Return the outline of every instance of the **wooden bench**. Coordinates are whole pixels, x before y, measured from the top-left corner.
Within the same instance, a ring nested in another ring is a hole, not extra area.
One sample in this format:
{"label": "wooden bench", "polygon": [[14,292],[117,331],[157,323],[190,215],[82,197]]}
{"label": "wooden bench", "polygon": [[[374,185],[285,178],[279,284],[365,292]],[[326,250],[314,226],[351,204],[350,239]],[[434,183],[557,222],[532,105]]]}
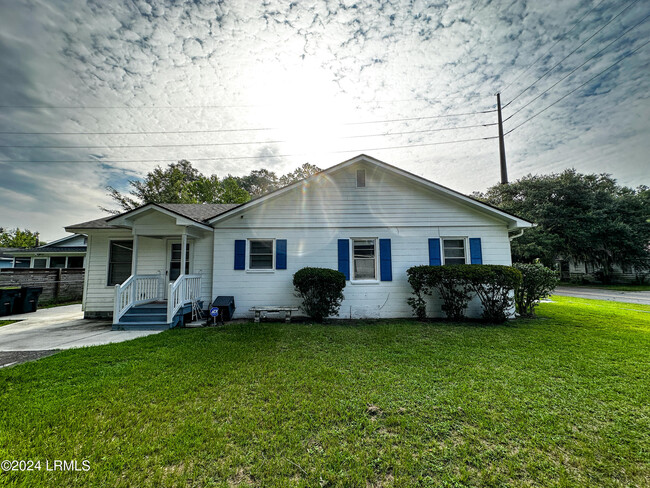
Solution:
{"label": "wooden bench", "polygon": [[276,313],[285,312],[285,322],[290,324],[291,318],[291,314],[293,311],[297,311],[300,309],[298,307],[284,306],[257,306],[249,309],[249,311],[253,311],[255,314],[254,322],[259,324],[260,320],[260,315],[262,312],[267,313]]}

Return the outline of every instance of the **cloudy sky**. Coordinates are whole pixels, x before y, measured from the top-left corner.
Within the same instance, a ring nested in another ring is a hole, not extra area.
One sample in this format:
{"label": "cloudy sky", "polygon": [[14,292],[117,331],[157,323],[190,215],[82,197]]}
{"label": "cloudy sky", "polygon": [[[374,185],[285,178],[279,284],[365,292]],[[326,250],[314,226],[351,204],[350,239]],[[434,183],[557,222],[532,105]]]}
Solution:
{"label": "cloudy sky", "polygon": [[246,1],[28,1],[0,0],[0,227],[28,227],[49,240],[64,236],[63,226],[103,216],[98,206],[112,206],[104,189],[109,184],[125,190],[127,180],[141,176],[156,166],[187,158],[204,173],[241,175],[262,167],[283,174],[306,162],[326,168],[363,152],[462,192],[483,190],[500,180],[495,93],[502,92],[510,180],[529,174],[558,172],[571,166],[582,172],[609,172],[625,186],[650,185],[650,20],[650,6],[646,0],[464,1]]}

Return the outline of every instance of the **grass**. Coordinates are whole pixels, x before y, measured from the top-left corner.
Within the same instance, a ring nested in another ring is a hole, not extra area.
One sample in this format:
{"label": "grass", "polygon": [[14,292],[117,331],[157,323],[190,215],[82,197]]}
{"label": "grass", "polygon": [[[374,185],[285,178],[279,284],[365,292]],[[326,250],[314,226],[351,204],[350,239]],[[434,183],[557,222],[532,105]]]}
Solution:
{"label": "grass", "polygon": [[62,352],[41,360],[0,371],[0,459],[65,460],[90,461],[89,472],[15,472],[0,474],[4,486],[423,486],[450,487],[487,486],[650,486],[650,306],[556,297],[556,302],[539,306],[540,318],[493,326],[403,321],[325,325],[264,323],[231,325],[214,329],[173,330],[125,343]]}
{"label": "grass", "polygon": [[63,301],[49,300],[51,301],[46,301],[38,304],[38,308],[41,309],[47,309],[62,306],[81,304],[82,302],[81,300]]}
{"label": "grass", "polygon": [[582,287],[604,289],[608,290],[625,291],[650,291],[650,284],[646,285],[624,284],[585,284],[565,283],[561,283],[561,286],[574,287]]}
{"label": "grass", "polygon": [[2,326],[9,325],[18,321],[13,320],[0,320],[0,327]]}

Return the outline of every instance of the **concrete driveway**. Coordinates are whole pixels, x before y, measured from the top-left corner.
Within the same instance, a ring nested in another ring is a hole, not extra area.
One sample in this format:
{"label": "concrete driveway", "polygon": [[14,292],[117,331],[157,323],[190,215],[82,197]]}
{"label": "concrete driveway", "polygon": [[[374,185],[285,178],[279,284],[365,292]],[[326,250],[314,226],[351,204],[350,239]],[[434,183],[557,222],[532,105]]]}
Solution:
{"label": "concrete driveway", "polygon": [[112,331],[110,321],[84,320],[80,305],[70,305],[38,310],[34,313],[0,317],[4,320],[19,320],[19,322],[0,327],[0,367],[48,355],[53,351],[88,346],[92,346],[125,341],[157,333],[161,331]]}
{"label": "concrete driveway", "polygon": [[562,286],[556,288],[553,294],[557,295],[611,301],[650,305],[650,291],[633,291],[635,292],[625,291],[609,290],[597,288],[577,287],[570,287]]}

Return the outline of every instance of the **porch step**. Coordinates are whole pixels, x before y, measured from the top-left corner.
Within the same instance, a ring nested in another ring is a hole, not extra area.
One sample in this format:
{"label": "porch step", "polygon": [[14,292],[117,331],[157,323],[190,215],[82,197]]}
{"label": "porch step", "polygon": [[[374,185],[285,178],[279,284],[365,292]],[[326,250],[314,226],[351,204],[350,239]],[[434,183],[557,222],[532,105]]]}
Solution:
{"label": "porch step", "polygon": [[126,323],[121,321],[117,324],[113,324],[112,330],[166,330],[172,328],[172,324],[168,324],[163,322],[142,322]]}
{"label": "porch step", "polygon": [[162,313],[144,312],[139,312],[135,313],[128,313],[121,317],[120,322],[129,323],[157,322],[164,323],[166,322],[167,316],[166,312]]}

